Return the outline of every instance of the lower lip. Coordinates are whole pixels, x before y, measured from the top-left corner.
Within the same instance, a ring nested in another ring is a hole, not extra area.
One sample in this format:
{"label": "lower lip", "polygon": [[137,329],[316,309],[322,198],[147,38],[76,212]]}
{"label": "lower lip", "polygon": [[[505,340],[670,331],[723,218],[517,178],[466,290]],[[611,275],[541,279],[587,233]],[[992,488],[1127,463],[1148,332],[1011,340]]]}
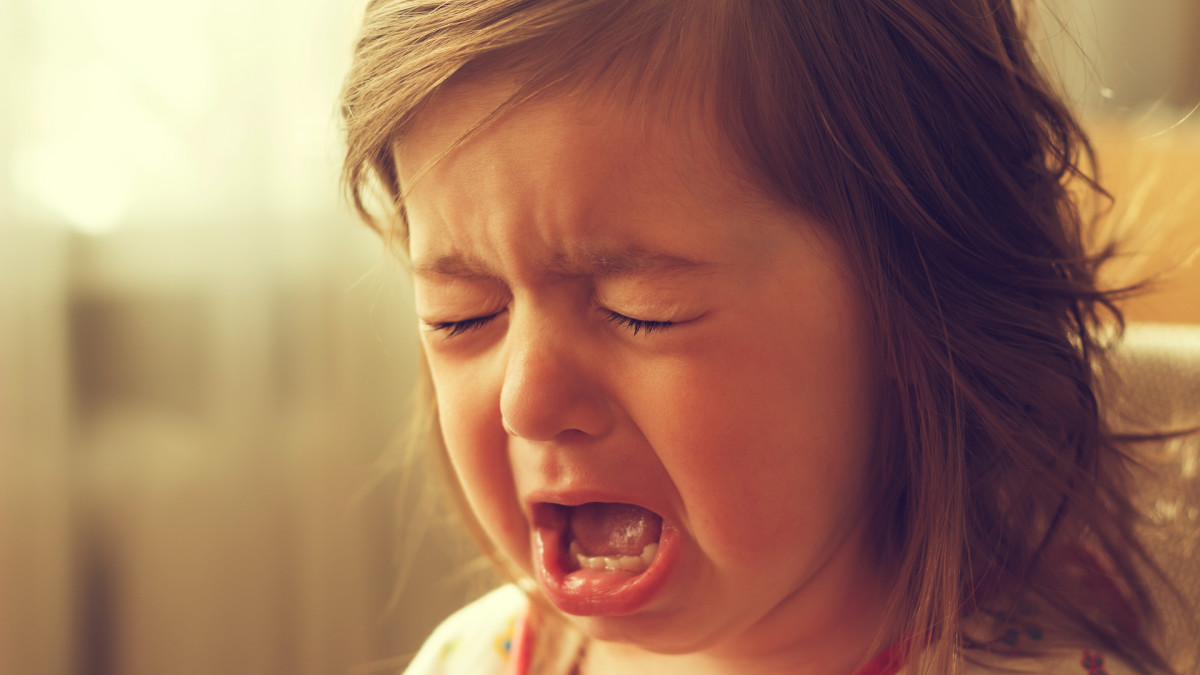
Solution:
{"label": "lower lip", "polygon": [[534,556],[539,583],[548,600],[564,613],[577,616],[618,616],[631,614],[647,606],[664,586],[679,556],[679,533],[664,523],[656,556],[645,570],[638,574],[585,569],[570,572],[566,566],[566,545],[560,532],[538,528],[533,531]]}

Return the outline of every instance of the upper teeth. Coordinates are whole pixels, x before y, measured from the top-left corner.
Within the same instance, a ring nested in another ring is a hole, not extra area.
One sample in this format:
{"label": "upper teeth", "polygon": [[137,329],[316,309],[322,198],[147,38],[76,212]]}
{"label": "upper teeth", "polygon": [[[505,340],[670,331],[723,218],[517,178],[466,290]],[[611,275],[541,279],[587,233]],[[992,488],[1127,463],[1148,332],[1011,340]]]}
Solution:
{"label": "upper teeth", "polygon": [[581,569],[601,569],[612,571],[618,570],[639,573],[645,570],[656,555],[658,543],[654,542],[645,545],[640,555],[596,556],[589,556],[584,554],[576,541],[572,541],[569,547],[569,555],[575,559]]}

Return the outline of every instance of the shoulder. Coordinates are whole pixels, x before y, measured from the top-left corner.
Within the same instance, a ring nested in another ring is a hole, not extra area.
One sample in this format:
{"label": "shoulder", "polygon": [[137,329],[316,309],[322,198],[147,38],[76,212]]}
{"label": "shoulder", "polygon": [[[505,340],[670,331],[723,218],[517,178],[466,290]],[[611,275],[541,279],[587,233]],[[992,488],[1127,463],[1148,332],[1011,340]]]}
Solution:
{"label": "shoulder", "polygon": [[516,624],[528,610],[528,597],[515,585],[507,585],[493,591],[449,616],[428,638],[406,670],[404,675],[502,675],[507,672]]}
{"label": "shoulder", "polygon": [[1062,648],[1048,651],[1036,656],[999,656],[991,654],[970,658],[962,671],[962,675],[988,675],[996,673],[1008,673],[1038,675],[1135,675],[1136,671],[1123,662],[1101,650],[1089,649]]}

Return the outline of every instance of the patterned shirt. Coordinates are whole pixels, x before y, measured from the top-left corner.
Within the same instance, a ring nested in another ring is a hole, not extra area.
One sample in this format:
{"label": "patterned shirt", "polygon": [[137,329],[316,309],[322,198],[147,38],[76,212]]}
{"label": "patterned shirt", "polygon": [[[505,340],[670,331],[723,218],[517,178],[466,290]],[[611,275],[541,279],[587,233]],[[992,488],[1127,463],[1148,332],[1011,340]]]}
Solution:
{"label": "patterned shirt", "polygon": [[[527,627],[528,597],[514,585],[507,585],[495,590],[452,615],[435,630],[406,670],[404,675],[523,675],[527,672],[530,646],[534,637]],[[1035,658],[982,655],[979,663],[967,665],[960,675],[986,675],[1004,673],[1039,675],[1132,675],[1131,669],[1097,650],[1059,649]],[[888,649],[859,670],[855,675],[905,675],[904,665],[894,649]],[[1010,636],[1013,644],[1022,639],[1040,640],[1041,632],[1027,623]]]}

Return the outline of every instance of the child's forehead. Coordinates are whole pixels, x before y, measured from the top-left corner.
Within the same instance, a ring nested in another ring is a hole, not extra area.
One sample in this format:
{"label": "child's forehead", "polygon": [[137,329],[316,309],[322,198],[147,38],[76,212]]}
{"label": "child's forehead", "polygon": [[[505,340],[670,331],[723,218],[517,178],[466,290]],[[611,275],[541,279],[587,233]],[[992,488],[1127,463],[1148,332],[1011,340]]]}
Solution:
{"label": "child's forehead", "polygon": [[623,88],[618,84],[589,80],[590,86],[566,86],[544,89],[527,96],[522,87],[526,82],[520,74],[504,73],[451,82],[439,89],[396,142],[393,149],[404,188],[438,170],[441,164],[471,153],[484,145],[502,144],[512,158],[551,153],[584,155],[608,166],[625,165],[632,171],[676,172],[685,168],[691,173],[698,167],[709,168],[704,183],[735,183],[740,190],[758,191],[712,116],[699,107],[677,107]]}
{"label": "child's forehead", "polygon": [[[574,240],[586,232],[590,238],[616,224],[674,223],[673,227],[694,229],[701,223],[741,223],[746,227],[730,229],[725,235],[751,236],[754,223],[790,220],[793,209],[768,197],[766,193],[738,177],[736,168],[708,137],[653,117],[641,119],[618,102],[572,95],[543,97],[520,104],[445,154],[478,122],[507,101],[515,84],[491,81],[450,88],[425,110],[396,152],[410,223],[437,224],[439,246],[469,248],[473,223],[496,235],[537,222],[555,231],[541,238]],[[645,227],[643,246],[671,228]],[[431,246],[427,236],[411,235]]]}

